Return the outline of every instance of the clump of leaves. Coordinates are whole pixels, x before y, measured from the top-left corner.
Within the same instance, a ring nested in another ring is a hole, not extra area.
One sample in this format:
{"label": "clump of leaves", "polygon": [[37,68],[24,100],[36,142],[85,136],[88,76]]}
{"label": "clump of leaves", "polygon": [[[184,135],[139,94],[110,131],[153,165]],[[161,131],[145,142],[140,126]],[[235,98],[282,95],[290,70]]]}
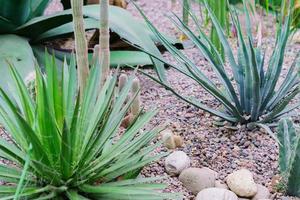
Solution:
{"label": "clump of leaves", "polygon": [[[196,34],[176,15],[169,17],[172,22],[188,37],[199,50],[201,54],[209,61],[213,70],[218,78],[217,82],[208,78],[203,72],[200,66],[197,66],[192,59],[174,47],[152,24],[147,18],[143,15],[152,31],[176,60],[178,64],[173,64],[161,59],[166,64],[183,74],[197,83],[214,97],[223,106],[218,110],[202,103],[201,100],[182,95],[173,89],[171,85],[145,73],[144,74],[161,84],[180,98],[193,105],[225,120],[230,122],[243,124],[256,123],[265,123],[270,122],[278,118],[299,106],[299,103],[292,106],[288,106],[291,101],[300,91],[299,84],[299,75],[297,65],[298,53],[294,61],[282,83],[278,79],[282,77],[282,73],[285,50],[290,32],[291,16],[291,12],[294,6],[294,0],[291,0],[288,14],[282,9],[282,20],[277,32],[276,43],[268,63],[265,63],[265,51],[258,42],[257,44],[252,34],[249,14],[245,1],[244,8],[246,15],[246,37],[242,32],[239,18],[235,10],[231,8],[230,13],[232,17],[232,21],[237,28],[238,40],[238,51],[237,59],[234,55],[234,51],[225,35],[224,30],[206,1],[204,3],[225,52],[226,58],[231,69],[230,72],[226,70],[225,65],[221,56],[211,40],[207,37],[195,15],[191,12],[190,14],[199,31],[199,35]],[[233,77],[230,76],[232,71]],[[221,87],[217,86],[221,83]]]}
{"label": "clump of leaves", "polygon": [[300,197],[300,178],[299,180],[300,172],[300,136],[299,131],[293,123],[292,120],[285,118],[280,120],[277,132],[278,139],[280,143],[279,154],[279,166],[283,181],[282,184],[287,194]]}
{"label": "clump of leaves", "polygon": [[101,89],[99,80],[101,76],[100,67],[93,67],[88,78],[86,88],[83,95],[79,95],[75,63],[74,58],[69,65],[65,62],[62,70],[58,70],[54,57],[46,57],[45,73],[41,72],[40,68],[36,66],[36,94],[31,97],[25,83],[14,67],[9,67],[16,86],[16,94],[10,95],[0,88],[0,111],[1,121],[12,137],[13,143],[0,138],[0,156],[10,164],[0,164],[0,179],[8,184],[0,185],[0,197],[4,200],[21,198],[32,199],[126,199],[177,199],[179,195],[165,194],[157,191],[166,187],[162,184],[149,184],[160,178],[146,178],[132,179],[128,174],[164,156],[165,154],[149,156],[151,152],[161,144],[149,145],[150,141],[163,129],[158,127],[148,131],[140,131],[157,112],[151,111],[141,114],[137,118],[123,134],[119,136],[119,127],[135,96],[125,102],[131,87],[134,76],[130,77],[123,89],[115,97],[115,87],[117,80],[117,74],[108,76],[104,85]]}

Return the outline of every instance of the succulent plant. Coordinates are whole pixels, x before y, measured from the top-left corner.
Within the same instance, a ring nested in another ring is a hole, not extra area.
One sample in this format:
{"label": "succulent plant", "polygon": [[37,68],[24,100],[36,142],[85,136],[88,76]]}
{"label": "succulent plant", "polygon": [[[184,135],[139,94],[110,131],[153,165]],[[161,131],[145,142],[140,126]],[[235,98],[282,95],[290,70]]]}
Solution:
{"label": "succulent plant", "polygon": [[[225,58],[227,62],[224,62],[217,48],[202,29],[197,17],[191,12],[190,15],[198,29],[198,33],[195,33],[176,15],[169,17],[172,22],[183,32],[188,36],[190,40],[209,63],[218,80],[209,79],[203,71],[202,67],[197,65],[194,61],[185,54],[171,45],[167,38],[160,33],[139,8],[138,8],[152,31],[177,62],[176,64],[171,63],[164,59],[160,59],[164,63],[198,84],[218,101],[222,105],[221,109],[214,108],[191,96],[191,95],[181,95],[170,83],[159,80],[154,76],[140,70],[142,73],[163,86],[179,98],[196,107],[235,124],[244,124],[259,125],[271,122],[281,117],[296,108],[300,106],[299,102],[289,106],[289,104],[296,96],[300,92],[298,66],[299,52],[296,56],[294,61],[283,81],[278,81],[282,74],[286,45],[291,32],[290,27],[292,16],[291,12],[294,4],[294,0],[290,0],[288,15],[282,8],[282,20],[280,23],[277,34],[275,47],[269,60],[266,60],[265,52],[268,51],[257,44],[251,31],[250,17],[246,2],[244,0],[244,8],[246,15],[246,20],[247,32],[245,36],[242,32],[241,25],[236,11],[230,6],[230,12],[233,24],[237,27],[238,41],[238,51],[237,56],[234,56],[234,50],[230,44],[219,21],[208,4],[208,0],[204,0],[204,4],[207,10],[225,52]],[[226,67],[227,63],[231,67],[231,71]],[[150,55],[154,56],[150,52],[145,51]]]}
{"label": "succulent plant", "polygon": [[117,74],[109,75],[106,80],[104,87],[100,87],[100,66],[93,66],[89,74],[84,94],[80,100],[75,58],[69,65],[65,62],[61,71],[52,58],[46,57],[45,73],[36,66],[36,94],[33,99],[29,93],[24,82],[14,66],[9,69],[16,87],[16,93],[12,97],[0,87],[0,116],[1,122],[14,142],[9,142],[0,137],[0,156],[6,162],[0,163],[0,181],[7,184],[0,184],[0,199],[67,199],[71,200],[80,199],[100,200],[133,199],[149,200],[154,199],[181,199],[180,195],[162,193],[158,190],[165,189],[165,184],[149,184],[159,178],[136,178],[136,173],[145,165],[166,155],[166,153],[155,155],[149,154],[161,144],[149,144],[164,127],[159,127],[142,132],[140,131],[151,119],[157,111],[151,111],[141,114],[119,138],[120,123],[130,108],[133,98],[124,104],[131,88],[134,76],[130,76],[118,98],[114,99],[113,95],[117,79]]}
{"label": "succulent plant", "polygon": [[[126,101],[127,101],[132,98],[134,98],[129,111],[124,119],[122,123],[122,127],[127,128],[134,120],[140,113],[141,109],[140,90],[140,82],[138,78],[136,77],[135,77],[132,82],[131,91],[128,95]],[[122,74],[119,76],[118,89],[119,93],[120,93],[128,81],[128,77],[126,74]]]}
{"label": "succulent plant", "polygon": [[119,90],[120,91],[123,89],[126,84],[128,80],[128,76],[127,75],[123,73],[123,74],[120,75],[118,84]]}
{"label": "succulent plant", "polygon": [[131,113],[134,115],[132,116],[137,116],[140,112],[141,108],[139,107],[141,107],[140,92],[140,82],[138,78],[136,77],[133,81],[132,85],[131,94],[136,94],[136,96],[131,106]]}
{"label": "succulent plant", "polygon": [[280,171],[284,180],[286,184],[286,190],[287,194],[300,197],[300,136],[299,132],[295,127],[293,123],[290,119],[285,118],[280,120],[277,132],[277,136],[280,143],[279,154],[279,163]]}

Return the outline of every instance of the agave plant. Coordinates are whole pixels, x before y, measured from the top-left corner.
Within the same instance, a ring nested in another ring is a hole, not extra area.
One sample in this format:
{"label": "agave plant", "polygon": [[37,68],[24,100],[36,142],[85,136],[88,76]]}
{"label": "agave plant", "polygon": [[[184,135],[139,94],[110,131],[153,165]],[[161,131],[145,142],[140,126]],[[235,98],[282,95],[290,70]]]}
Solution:
{"label": "agave plant", "polygon": [[277,132],[279,143],[280,141],[279,156],[279,164],[280,170],[284,180],[286,187],[287,194],[296,196],[300,197],[300,178],[299,180],[300,174],[300,138],[299,129],[298,131],[293,123],[290,119],[283,118],[285,119],[280,120]]}
{"label": "agave plant", "polygon": [[163,60],[162,61],[181,73],[192,79],[213,96],[223,106],[219,109],[214,109],[202,103],[201,101],[194,98],[181,95],[176,91],[172,87],[169,83],[160,81],[155,78],[145,73],[144,74],[161,84],[167,89],[173,92],[176,96],[197,107],[223,119],[229,122],[247,124],[253,122],[267,123],[285,114],[299,106],[299,103],[289,107],[289,102],[299,93],[300,89],[298,85],[299,81],[299,76],[297,67],[297,60],[299,53],[296,57],[285,78],[282,83],[278,82],[282,72],[285,49],[290,32],[291,17],[290,13],[295,1],[291,0],[290,5],[289,13],[281,24],[277,34],[276,43],[269,61],[265,68],[265,53],[259,44],[255,44],[251,31],[251,22],[245,1],[244,8],[246,13],[247,29],[247,36],[243,35],[237,13],[233,8],[230,11],[233,22],[237,28],[238,36],[238,55],[236,60],[232,49],[219,22],[206,1],[203,1],[220,40],[233,76],[226,70],[225,65],[217,49],[209,38],[205,35],[194,14],[191,13],[191,17],[199,29],[200,38],[186,26],[179,17],[175,16],[170,18],[173,23],[183,32],[184,32],[200,51],[203,56],[210,62],[211,66],[218,78],[218,82],[222,84],[219,88],[217,83],[205,76],[200,67],[196,65],[193,61],[180,51],[173,47],[167,40],[151,23],[147,18],[143,15],[149,26],[179,64],[175,65]]}
{"label": "agave plant", "polygon": [[[14,65],[23,78],[34,71],[35,57],[39,63],[41,67],[44,63],[44,58],[45,48],[44,43],[58,38],[69,36],[73,33],[72,18],[72,13],[71,9],[65,10],[49,16],[43,16],[43,13],[47,6],[50,0],[29,0],[25,1],[11,0],[0,0],[0,40],[1,44],[0,49],[0,74],[9,74],[8,66],[6,60],[9,59]],[[160,57],[160,53],[154,42],[156,39],[146,26],[138,21],[127,11],[117,7],[112,6],[109,8],[110,18],[110,27],[111,31],[115,32],[128,43],[137,45],[146,49]],[[113,51],[111,54],[112,64],[118,65],[123,64],[128,64],[135,65],[137,61],[141,64],[153,64],[148,55],[141,55],[141,52],[135,51]],[[100,16],[99,9],[99,5],[91,5],[83,7],[85,26],[87,30],[99,28],[99,20]],[[156,66],[161,66],[156,69],[164,80],[164,66],[158,60],[154,59]],[[63,62],[66,52],[64,51],[57,51],[55,55],[57,55],[57,61]],[[8,87],[7,84],[11,79],[1,78],[0,85]],[[53,49],[47,45],[48,51],[52,52],[59,49]],[[67,58],[71,57],[68,54]]]}
{"label": "agave plant", "polygon": [[30,97],[23,80],[15,68],[10,66],[10,71],[15,83],[17,93],[14,98],[0,88],[0,111],[1,121],[13,140],[9,142],[0,138],[0,155],[6,162],[0,164],[0,180],[8,184],[0,185],[0,198],[4,200],[21,198],[22,199],[116,199],[177,199],[178,195],[161,193],[157,191],[164,188],[164,184],[148,184],[160,178],[137,178],[129,176],[134,170],[139,169],[149,163],[160,158],[166,154],[149,155],[160,143],[149,145],[150,141],[161,131],[163,127],[158,127],[151,130],[142,130],[145,124],[155,115],[157,111],[150,111],[139,115],[126,131],[120,135],[119,127],[123,119],[135,97],[127,99],[133,80],[134,76],[130,77],[127,83],[119,93],[115,93],[115,86],[117,79],[117,74],[108,76],[104,85],[100,88],[100,82],[101,72],[100,67],[93,67],[89,75],[84,95],[79,95],[74,58],[69,66],[65,61],[62,71],[58,72],[54,57],[46,57],[45,74],[41,72],[40,68],[36,67],[36,93],[35,98]]}

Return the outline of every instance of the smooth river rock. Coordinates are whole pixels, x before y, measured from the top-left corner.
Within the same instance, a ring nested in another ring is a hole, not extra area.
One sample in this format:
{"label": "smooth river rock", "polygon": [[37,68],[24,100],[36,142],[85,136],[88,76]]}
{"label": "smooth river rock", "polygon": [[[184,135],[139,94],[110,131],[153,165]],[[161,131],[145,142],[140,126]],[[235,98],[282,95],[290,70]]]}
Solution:
{"label": "smooth river rock", "polygon": [[191,191],[195,195],[202,190],[206,188],[214,187],[215,186],[216,174],[218,174],[214,171],[208,168],[188,168],[184,170],[183,170],[179,177],[179,179],[187,189]]}
{"label": "smooth river rock", "polygon": [[182,171],[190,166],[190,158],[182,151],[176,151],[171,154],[165,159],[165,167],[166,171],[169,175],[174,176],[179,175]]}
{"label": "smooth river rock", "polygon": [[257,191],[256,195],[251,199],[254,200],[258,200],[269,199],[270,197],[270,193],[267,187],[264,186],[260,184],[257,184]]}
{"label": "smooth river rock", "polygon": [[226,180],[227,184],[231,191],[232,191],[236,194],[241,197],[248,197],[246,198],[252,197],[256,195],[258,189],[256,184],[254,181],[252,173],[249,170],[245,169],[240,169],[242,170],[238,170],[228,175]]}
{"label": "smooth river rock", "polygon": [[203,190],[199,192],[196,198],[196,200],[238,200],[238,198],[236,194],[226,189],[220,188],[206,188],[208,189],[203,189]]}

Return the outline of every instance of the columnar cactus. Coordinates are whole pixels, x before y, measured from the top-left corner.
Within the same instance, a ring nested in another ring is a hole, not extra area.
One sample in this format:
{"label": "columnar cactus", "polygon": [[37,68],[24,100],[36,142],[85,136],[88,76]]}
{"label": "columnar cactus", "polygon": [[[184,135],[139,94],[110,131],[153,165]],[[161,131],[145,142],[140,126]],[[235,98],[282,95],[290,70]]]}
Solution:
{"label": "columnar cactus", "polygon": [[300,135],[297,131],[293,124],[293,122],[289,119],[283,119],[279,122],[278,133],[278,139],[280,143],[279,156],[279,164],[280,170],[286,182],[286,188],[287,194],[300,197]]}
{"label": "columnar cactus", "polygon": [[122,90],[126,84],[128,80],[128,76],[125,74],[121,74],[119,78],[118,87],[120,92]]}
{"label": "columnar cactus", "polygon": [[99,54],[99,61],[100,65],[102,68],[102,76],[101,80],[102,84],[103,84],[110,71],[110,49],[109,42],[110,38],[109,29],[109,0],[100,0],[100,34],[99,43],[100,47]]}
{"label": "columnar cactus", "polygon": [[83,8],[83,1],[73,0],[71,0],[72,12],[73,19],[74,33],[75,39],[76,55],[78,70],[78,74],[79,86],[82,94],[85,87],[87,78],[89,73],[88,52],[87,41],[85,35],[85,31],[84,24],[82,6]]}
{"label": "columnar cactus", "polygon": [[[129,100],[133,98],[134,98],[132,103],[130,111],[125,118],[122,124],[123,127],[126,128],[130,125],[135,118],[140,114],[141,108],[140,89],[140,82],[138,78],[136,78],[138,77],[134,78],[132,85],[131,92],[127,99]],[[121,74],[119,78],[118,87],[119,92],[121,91],[128,81],[128,76],[125,74]]]}
{"label": "columnar cactus", "polygon": [[132,89],[131,91],[132,95],[138,94],[137,95],[133,101],[132,105],[131,106],[131,114],[132,112],[133,116],[137,116],[140,112],[140,103],[141,105],[140,98],[140,82],[138,78],[136,78],[133,80]]}

